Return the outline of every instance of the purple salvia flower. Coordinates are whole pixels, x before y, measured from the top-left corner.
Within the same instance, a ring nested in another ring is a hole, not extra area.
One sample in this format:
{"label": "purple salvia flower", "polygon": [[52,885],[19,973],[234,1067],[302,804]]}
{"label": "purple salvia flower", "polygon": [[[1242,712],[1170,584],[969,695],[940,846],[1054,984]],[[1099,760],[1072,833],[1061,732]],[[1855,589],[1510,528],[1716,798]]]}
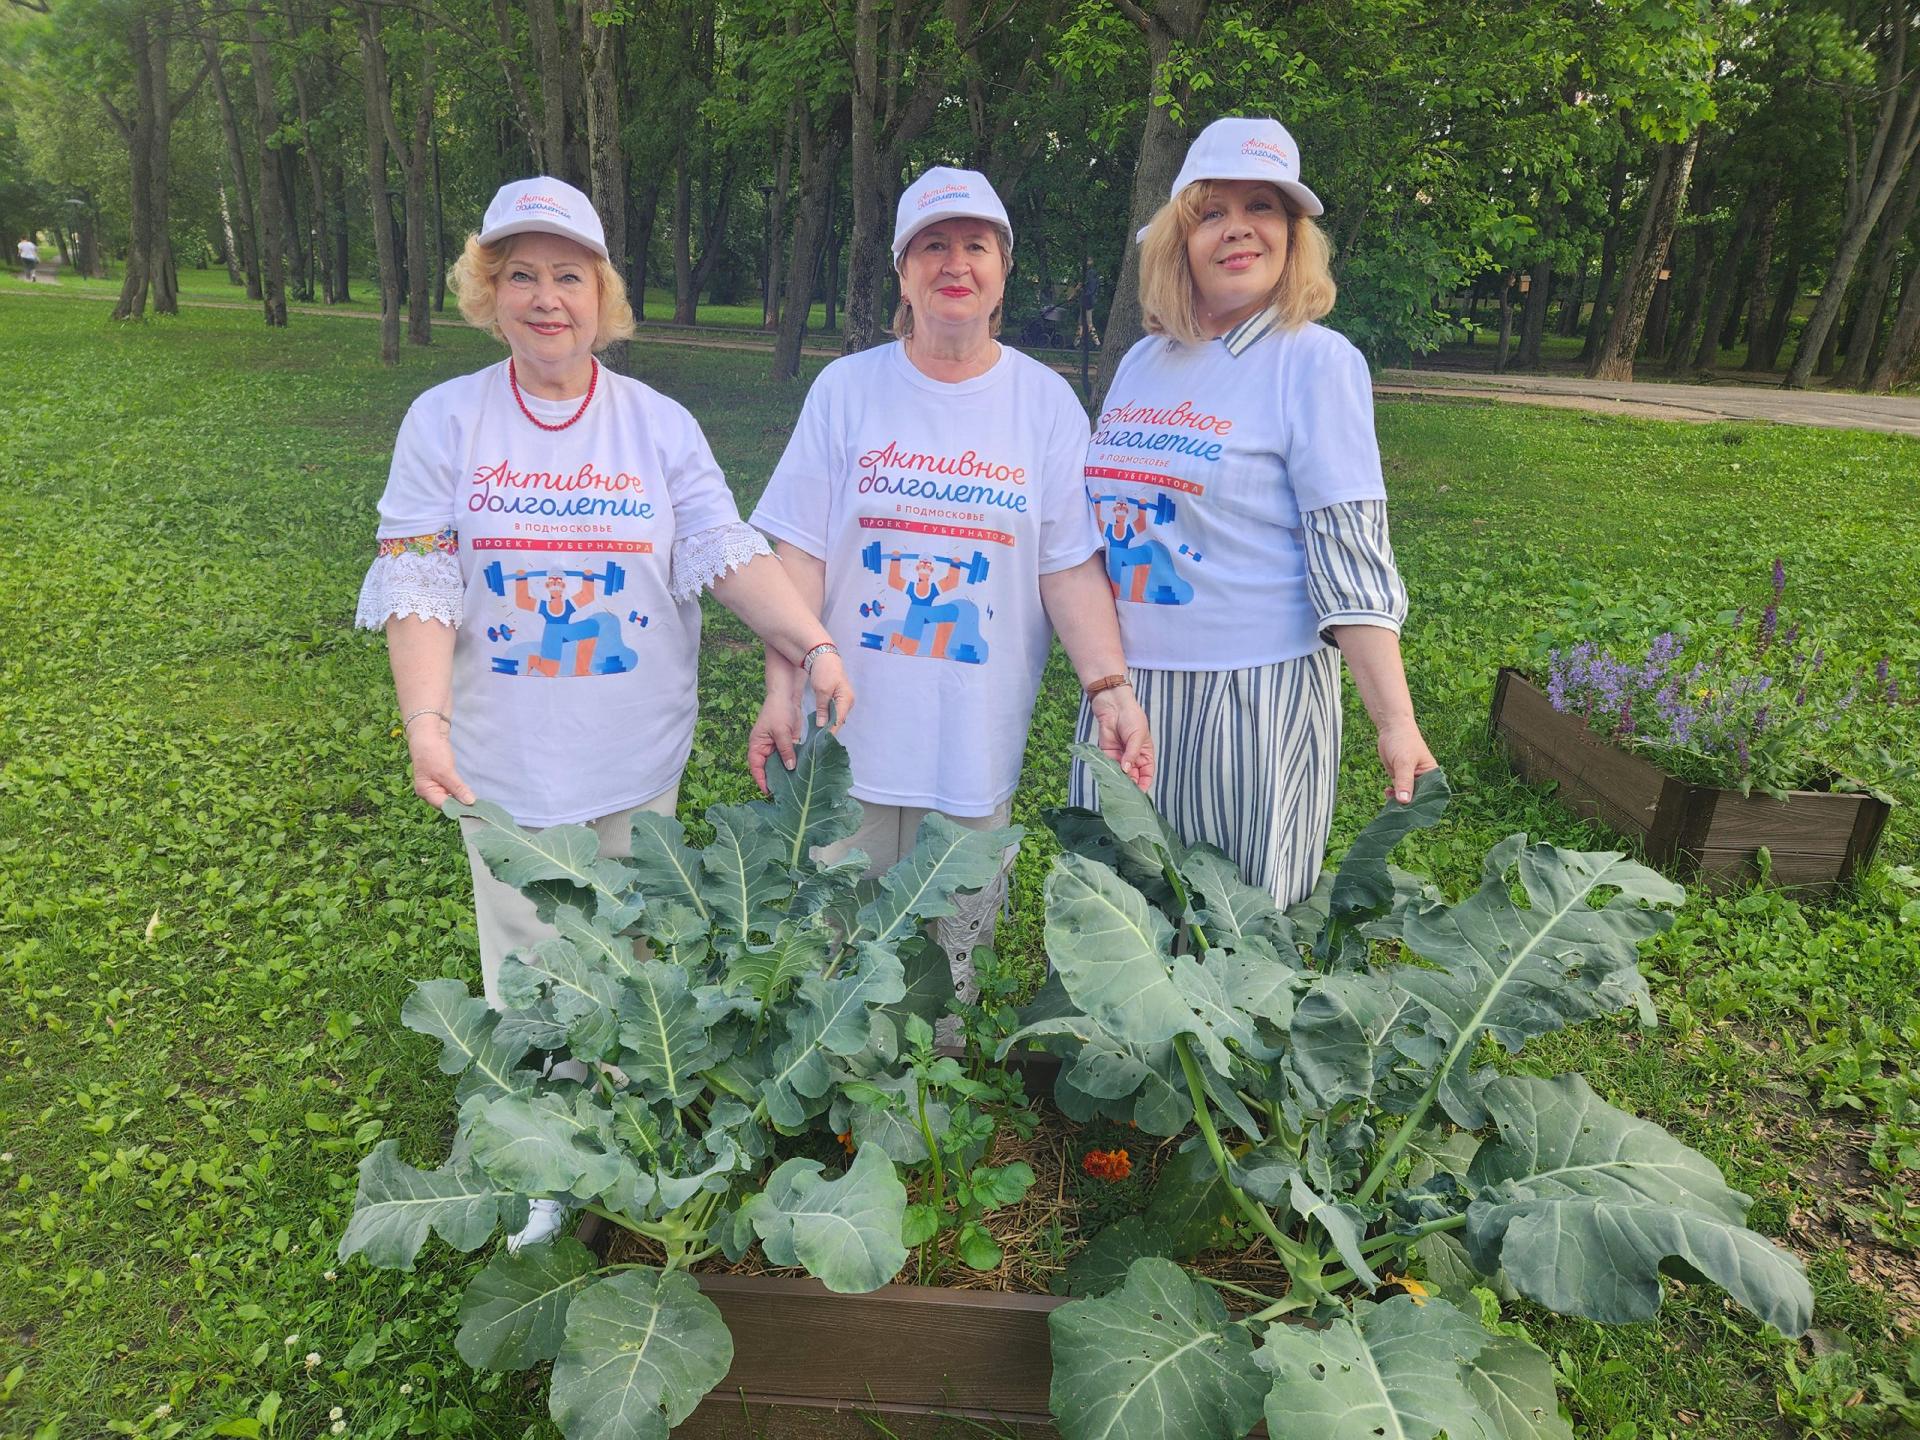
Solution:
{"label": "purple salvia flower", "polygon": [[1782,558],[1776,557],[1773,563],[1772,576],[1772,593],[1776,603],[1783,594],[1785,582],[1785,576]]}
{"label": "purple salvia flower", "polygon": [[1764,656],[1772,644],[1778,624],[1778,603],[1777,599],[1768,604],[1763,613],[1756,644],[1756,656]]}
{"label": "purple salvia flower", "polygon": [[1769,712],[1768,707],[1763,705],[1756,712],[1753,723],[1753,731],[1757,735],[1764,729]]}
{"label": "purple salvia flower", "polygon": [[[1780,637],[1783,644],[1789,646],[1793,645],[1799,637],[1801,629],[1799,622],[1794,622]],[[1800,657],[1796,654],[1796,660]]]}

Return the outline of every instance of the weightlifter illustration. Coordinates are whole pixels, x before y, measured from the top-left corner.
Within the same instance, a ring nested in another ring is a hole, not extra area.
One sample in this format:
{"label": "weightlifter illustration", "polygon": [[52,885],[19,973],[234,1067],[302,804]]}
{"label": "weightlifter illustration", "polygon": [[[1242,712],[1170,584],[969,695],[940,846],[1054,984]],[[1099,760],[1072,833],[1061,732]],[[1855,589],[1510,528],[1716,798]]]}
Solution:
{"label": "weightlifter illustration", "polygon": [[[1144,538],[1149,526],[1170,522],[1176,513],[1174,501],[1164,493],[1155,495],[1151,503],[1138,496],[1099,494],[1091,497],[1105,544],[1109,579],[1117,601],[1169,605],[1189,604],[1194,593],[1192,584],[1179,575],[1166,545],[1157,539]],[[1103,503],[1111,505],[1110,515],[1101,513]]]}
{"label": "weightlifter illustration", "polygon": [[[626,672],[633,668],[638,655],[624,643],[619,616],[608,609],[586,610],[604,595],[610,597],[624,588],[626,575],[617,562],[609,560],[601,572],[552,568],[514,571],[510,578],[498,560],[489,564],[482,574],[492,593],[508,599],[507,584],[512,579],[511,602],[517,609],[532,612],[542,622],[538,639],[518,644],[492,660],[495,672],[547,678],[578,677]],[[512,641],[513,631],[505,625],[498,627],[502,641]]]}
{"label": "weightlifter illustration", "polygon": [[[969,559],[898,551],[882,552],[878,540],[864,547],[861,558],[865,569],[882,576],[889,587],[904,594],[907,608],[893,628],[884,632],[862,632],[863,646],[893,653],[974,664],[985,663],[989,648],[982,634],[977,603],[952,593],[962,585],[974,585],[985,579],[991,562],[977,549]],[[947,567],[936,581],[936,565]],[[911,577],[902,567],[912,561]],[[871,612],[878,616],[882,608],[875,604]]]}

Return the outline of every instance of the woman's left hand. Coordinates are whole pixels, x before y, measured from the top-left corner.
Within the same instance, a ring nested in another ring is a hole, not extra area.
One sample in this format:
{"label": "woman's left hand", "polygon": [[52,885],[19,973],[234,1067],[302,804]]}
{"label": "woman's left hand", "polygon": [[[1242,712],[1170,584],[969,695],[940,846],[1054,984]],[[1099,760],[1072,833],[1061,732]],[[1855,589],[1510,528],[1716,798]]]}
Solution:
{"label": "woman's left hand", "polygon": [[1378,731],[1378,755],[1390,781],[1383,793],[1388,799],[1410,804],[1415,783],[1420,775],[1439,768],[1415,721],[1409,718],[1392,721]]}
{"label": "woman's left hand", "polygon": [[[823,653],[816,656],[809,680],[816,700],[816,722],[837,732],[849,717],[855,704],[855,694],[843,662],[837,654]],[[829,728],[830,714],[833,722]]]}
{"label": "woman's left hand", "polygon": [[1102,752],[1115,761],[1143,791],[1150,788],[1154,774],[1154,748],[1147,718],[1129,686],[1120,686],[1102,691],[1089,701],[1090,709],[1097,724],[1097,742]]}

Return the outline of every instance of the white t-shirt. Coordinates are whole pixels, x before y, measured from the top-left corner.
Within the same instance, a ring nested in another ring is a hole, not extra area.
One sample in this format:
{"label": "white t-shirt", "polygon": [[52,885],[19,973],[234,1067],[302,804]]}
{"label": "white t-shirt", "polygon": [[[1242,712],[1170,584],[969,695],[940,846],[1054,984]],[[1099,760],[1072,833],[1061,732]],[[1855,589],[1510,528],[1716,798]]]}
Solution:
{"label": "white t-shirt", "polygon": [[1346,338],[1317,324],[1284,331],[1263,315],[1227,337],[1194,346],[1149,334],[1123,357],[1094,428],[1084,471],[1117,600],[1128,663],[1153,670],[1225,670],[1270,664],[1315,652],[1323,644],[1308,587],[1302,513],[1338,503],[1385,498],[1366,362]]}
{"label": "white t-shirt", "polygon": [[32,240],[24,239],[18,244],[18,252],[21,259],[31,261],[37,261],[38,255],[37,245]]}
{"label": "white t-shirt", "polygon": [[791,440],[752,518],[754,525],[826,562],[824,621],[847,664],[859,701],[840,735],[851,755],[855,797],[875,803],[936,809],[954,816],[985,816],[1011,795],[1017,784],[1031,712],[1052,635],[1037,589],[1039,577],[1081,563],[1098,548],[1080,479],[1089,425],[1065,379],[1007,346],[987,374],[950,384],[922,375],[896,342],[834,361],[814,382]]}
{"label": "white t-shirt", "polygon": [[[655,797],[677,781],[691,749],[700,625],[698,599],[675,603],[668,592],[674,538],[739,521],[737,507],[699,426],[683,407],[638,381],[600,369],[595,393],[582,419],[559,433],[542,431],[520,413],[503,362],[437,386],[417,398],[401,426],[379,512],[383,548],[453,531],[465,591],[454,656],[453,749],[463,777],[479,797],[500,802],[523,826],[538,827],[599,817]],[[521,391],[530,410],[549,425],[568,419],[581,403],[542,401]]]}

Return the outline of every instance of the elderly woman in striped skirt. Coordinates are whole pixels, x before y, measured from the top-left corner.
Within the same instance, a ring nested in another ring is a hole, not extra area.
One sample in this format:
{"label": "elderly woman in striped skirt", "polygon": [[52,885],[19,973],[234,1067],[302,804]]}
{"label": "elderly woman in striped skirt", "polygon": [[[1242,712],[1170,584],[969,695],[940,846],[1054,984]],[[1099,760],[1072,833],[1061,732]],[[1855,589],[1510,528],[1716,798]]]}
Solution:
{"label": "elderly woman in striped skirt", "polygon": [[[1407,598],[1393,560],[1367,364],[1347,340],[1318,324],[1335,299],[1319,199],[1301,182],[1298,149],[1276,120],[1234,117],[1214,122],[1193,144],[1167,202],[1141,232],[1140,294],[1147,335],[1122,358],[1093,434],[1085,472],[1118,605],[1130,679],[1160,747],[1151,796],[1186,842],[1210,842],[1237,860],[1246,879],[1290,905],[1313,890],[1331,827],[1340,757],[1342,656],[1375,725],[1390,798],[1407,804],[1417,775],[1437,767],[1417,725],[1398,646]],[[1072,802],[1097,802],[1083,765],[1074,766]],[[1094,732],[1083,706],[1080,738]]]}

